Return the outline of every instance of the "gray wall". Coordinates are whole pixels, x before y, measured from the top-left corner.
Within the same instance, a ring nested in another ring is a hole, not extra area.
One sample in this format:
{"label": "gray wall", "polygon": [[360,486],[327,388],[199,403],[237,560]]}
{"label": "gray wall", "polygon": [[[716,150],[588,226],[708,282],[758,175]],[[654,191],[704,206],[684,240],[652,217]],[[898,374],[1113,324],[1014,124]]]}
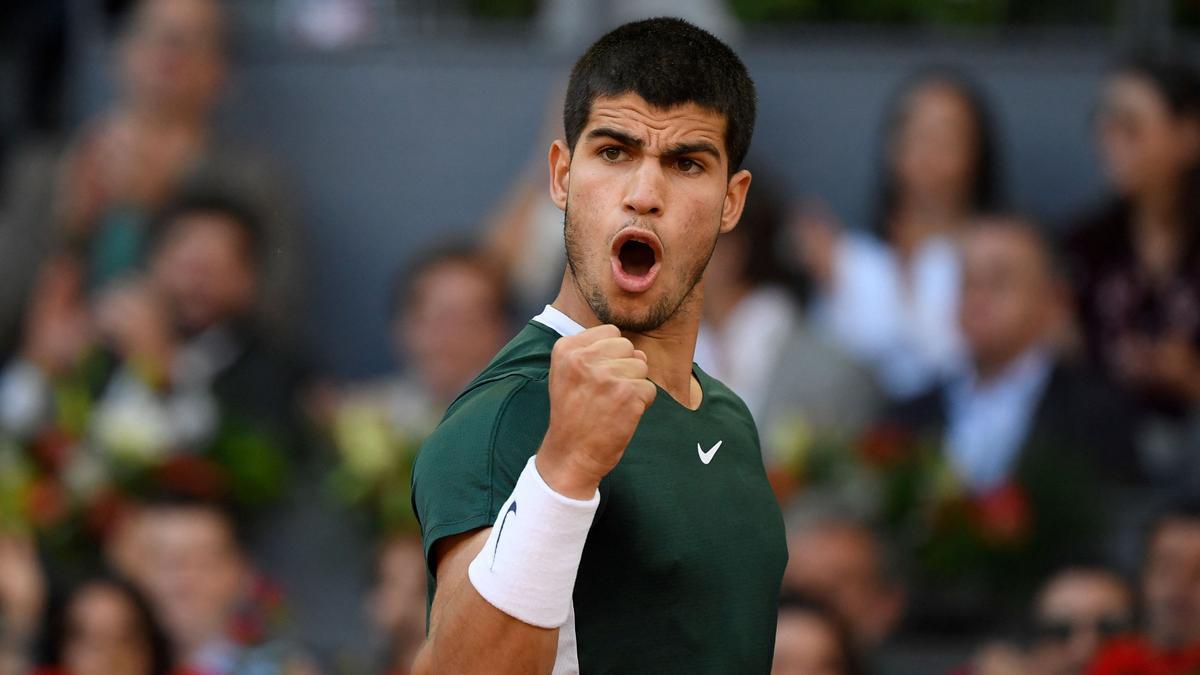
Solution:
{"label": "gray wall", "polygon": [[[224,113],[230,132],[275,155],[294,189],[310,249],[309,308],[304,327],[317,362],[342,375],[359,376],[382,371],[391,365],[386,342],[384,295],[393,273],[430,243],[471,233],[530,159],[548,94],[564,77],[570,60],[518,40],[457,39],[414,41],[392,48],[332,56],[280,53],[255,55],[241,66]],[[770,168],[798,195],[819,194],[848,225],[860,225],[870,211],[880,121],[888,94],[914,69],[931,62],[959,65],[978,78],[991,103],[1004,151],[1006,185],[1013,205],[1055,223],[1096,197],[1099,184],[1087,121],[1108,56],[1102,35],[1070,34],[952,39],[812,33],[747,37],[739,48],[759,86],[760,112],[751,168]],[[92,66],[85,108],[94,108],[106,96],[101,67]]]}

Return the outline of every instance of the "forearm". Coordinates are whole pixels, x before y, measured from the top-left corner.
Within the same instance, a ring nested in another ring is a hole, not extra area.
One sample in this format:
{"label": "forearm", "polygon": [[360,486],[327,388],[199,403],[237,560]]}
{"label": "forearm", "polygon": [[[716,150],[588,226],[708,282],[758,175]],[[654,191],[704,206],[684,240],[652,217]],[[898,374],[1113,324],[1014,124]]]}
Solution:
{"label": "forearm", "polygon": [[593,486],[591,499],[584,500],[563,496],[543,481],[531,457],[499,515],[495,526],[435,544],[434,552],[438,562],[438,587],[432,607],[430,637],[417,672],[436,673],[483,672],[550,673],[557,659],[559,628],[571,620],[571,601],[582,550],[599,501],[598,491]]}
{"label": "forearm", "polygon": [[540,628],[511,617],[487,602],[465,576],[452,588],[439,588],[438,594],[445,594],[444,604],[436,615],[428,639],[417,660],[414,672],[421,675],[461,674],[550,673],[553,668],[557,649],[558,629]]}

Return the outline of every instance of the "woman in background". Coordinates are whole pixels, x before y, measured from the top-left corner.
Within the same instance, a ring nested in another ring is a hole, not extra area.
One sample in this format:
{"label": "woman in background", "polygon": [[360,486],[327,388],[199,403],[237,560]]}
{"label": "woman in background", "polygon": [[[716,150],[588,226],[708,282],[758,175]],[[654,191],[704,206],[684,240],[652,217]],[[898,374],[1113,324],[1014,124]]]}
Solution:
{"label": "woman in background", "polygon": [[995,209],[999,203],[996,146],[986,105],[977,88],[964,75],[947,69],[930,69],[915,76],[896,94],[885,124],[882,174],[872,236],[838,231],[821,218],[803,218],[798,231],[802,262],[820,287],[815,313],[818,321],[837,343],[873,368],[885,392],[896,399],[910,396],[933,384],[957,364],[960,348],[956,317],[959,277],[955,236],[972,214]]}
{"label": "woman in background", "polygon": [[128,583],[115,577],[101,576],[83,583],[70,594],[59,611],[51,611],[43,638],[38,675],[184,675],[171,669],[172,658],[167,638],[157,623],[146,600]]}
{"label": "woman in background", "polygon": [[1089,216],[1068,240],[1082,336],[1093,363],[1141,399],[1147,420],[1143,435],[1143,455],[1151,474],[1179,475],[1181,467],[1173,462],[1187,455],[1187,447],[1200,448],[1200,368],[1200,74],[1186,63],[1166,60],[1136,60],[1116,69],[1107,79],[1097,117],[1098,143],[1111,192],[1106,204]]}

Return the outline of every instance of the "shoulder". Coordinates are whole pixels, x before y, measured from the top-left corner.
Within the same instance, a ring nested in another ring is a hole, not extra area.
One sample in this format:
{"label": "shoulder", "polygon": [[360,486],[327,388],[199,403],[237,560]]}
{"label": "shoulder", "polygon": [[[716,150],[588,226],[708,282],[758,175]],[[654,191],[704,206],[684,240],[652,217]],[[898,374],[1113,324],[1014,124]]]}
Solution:
{"label": "shoulder", "polygon": [[741,397],[721,381],[709,375],[694,364],[694,371],[701,385],[704,397],[701,404],[714,416],[720,418],[725,422],[734,419],[744,423],[757,439],[757,428],[750,410]]}
{"label": "shoulder", "polygon": [[492,445],[499,430],[513,417],[528,416],[544,406],[548,415],[548,390],[544,380],[537,380],[521,374],[508,374],[473,385],[448,408],[441,422],[425,442],[418,458],[419,464],[426,455],[452,449],[459,453],[472,447]]}

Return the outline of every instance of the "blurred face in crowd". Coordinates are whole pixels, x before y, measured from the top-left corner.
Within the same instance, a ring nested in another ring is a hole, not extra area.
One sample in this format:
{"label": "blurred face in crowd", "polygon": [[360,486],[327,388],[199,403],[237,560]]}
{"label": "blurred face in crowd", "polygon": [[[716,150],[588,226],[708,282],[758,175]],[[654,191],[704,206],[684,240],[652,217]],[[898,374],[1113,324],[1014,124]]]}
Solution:
{"label": "blurred face in crowd", "polygon": [[[373,623],[393,644],[398,655],[403,651],[409,657],[424,640],[426,581],[424,558],[420,541],[414,537],[401,537],[390,540],[385,546],[380,557],[378,568],[378,582],[372,593],[371,610]],[[406,670],[412,663],[394,665]]]}
{"label": "blurred face in crowd", "polygon": [[257,271],[244,233],[228,215],[215,212],[197,212],[180,215],[181,222],[174,222],[154,255],[151,271],[156,287],[164,296],[181,328],[187,332],[197,332],[225,321],[240,318],[250,311],[254,303],[257,286]]}
{"label": "blurred face in crowd", "polygon": [[147,633],[136,609],[122,592],[109,585],[97,583],[85,587],[72,599],[66,615],[66,637],[62,657],[64,670],[72,675],[150,675],[153,661]]}
{"label": "blurred face in crowd", "polygon": [[912,90],[904,104],[901,119],[891,138],[890,156],[901,204],[919,208],[958,209],[968,205],[977,160],[979,131],[968,102],[951,84],[933,81]]}
{"label": "blurred face in crowd", "polygon": [[141,525],[145,530],[148,559],[144,564],[143,577],[145,588],[176,648],[187,654],[223,633],[229,616],[239,599],[245,578],[246,569],[229,524],[220,516],[204,508],[184,508],[148,509],[142,516]]}
{"label": "blurred face in crowd", "polygon": [[1039,595],[1034,616],[1036,640],[1030,651],[1031,666],[1037,675],[1082,675],[1103,642],[1129,630],[1132,625],[1132,595],[1118,576],[1104,570],[1081,569],[1067,571],[1052,578]]}
{"label": "blurred face in crowd", "polygon": [[136,8],[123,43],[121,58],[122,78],[127,94],[135,105],[142,106],[158,114],[193,116],[207,113],[216,100],[225,76],[225,61],[224,52],[225,26],[220,4],[215,0],[143,0]]}
{"label": "blurred face in crowd", "polygon": [[1063,292],[1054,278],[1047,255],[1037,238],[1019,224],[996,221],[981,223],[966,234],[962,243],[963,271],[960,324],[970,352],[980,371],[1002,367],[1032,347],[1049,339],[1063,308]]}
{"label": "blurred face in crowd", "polygon": [[1162,523],[1152,538],[1143,574],[1142,587],[1144,602],[1144,614],[1147,636],[1161,647],[1176,648],[1200,644],[1200,520],[1173,519]]}
{"label": "blurred face in crowd", "polygon": [[848,668],[836,628],[825,617],[815,612],[791,610],[781,612],[778,619],[772,675],[846,675]]}
{"label": "blurred face in crowd", "polygon": [[483,369],[505,343],[509,335],[498,278],[484,269],[476,262],[452,259],[434,266],[420,274],[409,293],[409,306],[402,310],[392,332],[402,360],[409,362],[439,403],[447,404]]}
{"label": "blurred face in crowd", "polygon": [[1136,199],[1167,186],[1175,186],[1184,172],[1200,159],[1200,122],[1173,114],[1168,103],[1149,80],[1134,73],[1116,75],[1106,84],[1097,121],[1100,147],[1108,177],[1116,191],[1123,196]]}
{"label": "blurred face in crowd", "polygon": [[794,533],[788,540],[789,559],[784,578],[784,587],[799,590],[811,596],[820,598],[847,623],[857,642],[864,645],[877,645],[885,639],[898,620],[903,608],[903,592],[883,579],[879,547],[870,531],[852,524],[832,523]]}
{"label": "blurred face in crowd", "polygon": [[750,181],[749,172],[740,171],[730,176],[725,144],[725,118],[718,113],[691,103],[660,110],[633,93],[594,99],[587,122],[572,152],[562,141],[556,141],[550,151],[551,191],[556,204],[565,211],[565,239],[570,272],[577,289],[599,320],[632,332],[651,332],[676,314],[689,298],[688,312],[699,313],[699,294],[693,295],[719,235],[736,227]]}

